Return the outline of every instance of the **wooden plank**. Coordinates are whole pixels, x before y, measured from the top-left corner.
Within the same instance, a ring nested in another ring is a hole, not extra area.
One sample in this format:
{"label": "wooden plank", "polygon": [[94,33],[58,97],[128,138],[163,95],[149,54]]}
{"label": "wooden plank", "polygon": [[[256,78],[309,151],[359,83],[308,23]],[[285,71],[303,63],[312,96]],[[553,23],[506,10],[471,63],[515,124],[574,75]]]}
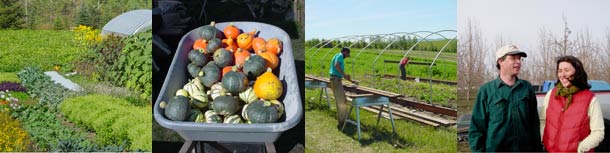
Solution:
{"label": "wooden plank", "polygon": [[[393,112],[394,117],[395,116],[399,116],[400,118],[404,118],[410,120],[423,124],[428,125],[435,127],[441,126],[440,125],[440,124],[429,121],[413,116],[399,112]],[[376,114],[379,113],[379,108],[367,107],[361,107],[364,109],[368,111],[372,112]],[[388,116],[388,114],[385,110],[387,109],[384,109],[384,111],[382,111],[382,115]]]}
{"label": "wooden plank", "polygon": [[[431,82],[435,83],[450,85],[457,85],[457,82],[441,80],[429,79],[423,78],[419,78],[419,82],[428,83],[426,82],[433,81]],[[382,77],[387,78],[398,78],[401,77],[397,75],[383,74]],[[407,80],[415,80],[416,78],[417,77],[407,76],[406,75]]]}
{"label": "wooden plank", "polygon": [[457,117],[457,110],[445,107],[432,105],[430,104],[419,102],[412,101],[404,98],[393,98],[389,100],[393,102],[393,103],[402,105],[403,106],[413,107],[416,108],[421,109],[432,112],[450,116]]}
{"label": "wooden plank", "polygon": [[[420,117],[407,114],[403,113],[400,111],[393,111],[393,115],[398,116],[398,117],[394,119],[401,118],[402,118],[418,122],[423,124],[428,125],[435,127],[441,126],[440,125],[440,124],[420,118]],[[377,114],[378,113],[379,113],[380,106],[371,106],[367,107],[360,107],[366,110]],[[383,110],[382,111],[382,115],[384,114],[388,117],[387,108]],[[351,101],[354,100],[350,97],[346,97],[346,99],[350,102],[349,104],[351,105]],[[394,109],[394,107],[391,108]]]}
{"label": "wooden plank", "polygon": [[[408,64],[421,65],[426,65],[428,66],[432,64],[433,63],[427,62],[421,62],[409,61]],[[385,60],[382,62],[387,63],[400,63],[400,61],[392,60]],[[436,66],[436,63],[434,63],[433,66]]]}
{"label": "wooden plank", "polygon": [[[360,93],[358,94],[365,93],[371,93],[380,95],[388,97],[392,103],[399,104],[403,106],[412,107],[419,109],[423,109],[423,110],[450,116],[457,117],[457,110],[453,109],[429,104],[420,102],[416,102],[403,98],[402,95],[390,92],[375,89],[362,86],[352,85],[354,86],[349,86],[350,84],[344,85],[347,92]],[[327,79],[306,74],[306,77],[316,80],[329,82]]]}
{"label": "wooden plank", "polygon": [[[435,117],[420,113],[416,113],[412,112],[409,110],[401,109],[403,108],[392,107],[392,110],[398,112],[407,114],[413,116],[436,123],[443,125],[450,125],[455,124],[455,122],[451,122],[441,118]],[[375,109],[381,109],[377,106],[374,106],[372,106],[377,108]]]}
{"label": "wooden plank", "polygon": [[346,92],[346,96],[354,98],[365,97],[374,96],[374,94],[347,94]]}

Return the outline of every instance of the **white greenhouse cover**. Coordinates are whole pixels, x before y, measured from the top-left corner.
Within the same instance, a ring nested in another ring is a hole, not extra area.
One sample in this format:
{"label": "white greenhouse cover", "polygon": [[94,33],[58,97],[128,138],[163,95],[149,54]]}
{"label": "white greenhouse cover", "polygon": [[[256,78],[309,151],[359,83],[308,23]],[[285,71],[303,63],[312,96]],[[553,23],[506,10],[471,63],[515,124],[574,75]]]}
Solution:
{"label": "white greenhouse cover", "polygon": [[121,36],[128,36],[136,33],[145,31],[151,29],[152,23],[152,11],[147,9],[143,9],[141,10],[135,10],[127,12],[117,16],[109,21],[102,29],[102,35],[106,35],[113,34]]}

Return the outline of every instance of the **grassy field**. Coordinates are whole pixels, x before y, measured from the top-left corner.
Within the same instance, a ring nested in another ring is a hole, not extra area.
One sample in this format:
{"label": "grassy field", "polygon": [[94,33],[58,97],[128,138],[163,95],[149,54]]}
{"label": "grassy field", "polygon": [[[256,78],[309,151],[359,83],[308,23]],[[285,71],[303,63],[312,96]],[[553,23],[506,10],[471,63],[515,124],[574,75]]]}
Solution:
{"label": "grassy field", "polygon": [[[362,140],[358,141],[357,130],[355,125],[348,124],[342,132],[337,126],[336,113],[335,108],[329,111],[325,102],[319,102],[318,90],[312,90],[306,89],[306,96],[305,119],[307,124],[305,130],[306,152],[456,152],[456,130],[452,128],[441,127],[435,128],[410,121],[402,120],[395,120],[397,135],[392,138],[392,128],[389,119],[382,118],[378,126],[375,125],[377,117],[375,113],[361,110],[361,125],[366,128],[362,132]],[[355,113],[352,113],[350,118],[355,119]],[[330,101],[334,104],[334,98]]]}
{"label": "grassy field", "polygon": [[0,57],[0,72],[16,72],[26,66],[37,66],[45,70],[51,70],[57,64],[63,66],[70,66],[74,58],[76,58],[78,54],[84,51],[84,49],[79,49],[77,43],[72,43],[73,37],[73,33],[70,31],[36,30],[0,30]]}
{"label": "grassy field", "polygon": [[[433,84],[432,89],[432,96],[430,96],[430,84],[426,82],[403,81],[398,79],[387,79],[374,76],[376,74],[386,74],[399,75],[400,72],[396,63],[383,63],[382,60],[392,60],[399,61],[402,57],[402,51],[396,50],[387,50],[375,65],[377,68],[372,70],[372,62],[377,55],[377,51],[371,50],[366,50],[358,57],[359,49],[352,49],[351,57],[346,59],[346,64],[347,73],[352,75],[353,79],[360,81],[360,85],[401,94],[417,101],[426,102],[431,101],[432,103],[452,108],[456,108],[455,100],[457,100],[457,89],[455,86],[440,84]],[[335,49],[329,52],[330,48],[323,48],[314,55],[313,53],[316,49],[306,50],[306,74],[324,77],[328,77],[328,64],[334,54],[338,53],[339,49]],[[437,66],[433,66],[434,79],[455,81],[457,72],[456,53],[442,53],[437,61]],[[422,65],[413,65],[407,66],[407,76],[411,76],[423,78],[429,78],[428,66]],[[411,61],[420,62],[431,62],[437,52],[421,51],[413,51],[409,54]],[[351,63],[355,63],[354,70],[352,74]]]}
{"label": "grassy field", "polygon": [[[373,66],[373,61],[378,55],[380,50],[372,49],[366,49],[360,53],[360,49],[352,49],[351,53],[351,57],[347,58],[345,67],[348,74],[355,76],[355,79],[366,74],[370,75],[377,74],[385,74],[400,75],[400,71],[397,63],[384,63],[383,60],[400,61],[403,56],[403,52],[398,50],[386,50],[383,55],[378,58],[377,62]],[[334,54],[339,53],[340,49],[336,48],[332,50],[329,48],[322,48],[316,52],[317,49],[306,48],[306,52],[305,54],[307,63],[306,70],[307,74],[322,75],[327,75],[330,62]],[[438,60],[436,62],[436,66],[432,66],[432,79],[453,81],[457,80],[457,66],[456,59],[457,55],[454,53],[441,53]],[[407,76],[426,78],[430,77],[429,65],[419,65],[411,64],[406,67],[407,72]],[[431,63],[436,55],[436,52],[424,51],[413,51],[408,54],[411,62],[424,62]]]}

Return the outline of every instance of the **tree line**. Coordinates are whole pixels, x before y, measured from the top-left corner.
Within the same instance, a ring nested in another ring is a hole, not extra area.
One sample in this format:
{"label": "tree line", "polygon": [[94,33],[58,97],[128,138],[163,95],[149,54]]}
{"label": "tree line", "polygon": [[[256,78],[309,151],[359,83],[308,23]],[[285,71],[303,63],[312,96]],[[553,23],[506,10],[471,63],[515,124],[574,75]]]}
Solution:
{"label": "tree line", "polygon": [[[384,49],[390,45],[388,49],[408,50],[420,40],[416,36],[398,36],[382,38],[384,36],[369,36],[368,39],[348,40],[337,40],[327,43],[327,42],[331,40],[326,39],[322,39],[314,38],[306,41],[305,43],[306,47],[316,47],[331,48],[335,46],[344,47],[352,46],[350,48],[363,48],[369,45],[368,48],[375,49]],[[451,40],[445,39],[428,39],[421,42],[415,46],[414,50],[431,51],[437,51],[441,50],[446,43]],[[443,52],[457,52],[457,42],[458,41],[454,40],[448,44]],[[370,41],[374,41],[370,45]]]}
{"label": "tree line", "polygon": [[152,0],[2,0],[0,3],[0,29],[50,29],[61,30],[80,25],[84,25],[100,29],[110,20],[120,14],[129,11],[137,9],[151,9],[152,5]]}
{"label": "tree line", "polygon": [[[605,38],[599,39],[594,39],[589,30],[579,30],[572,32],[568,26],[567,18],[564,16],[563,20],[564,26],[563,31],[556,33],[541,27],[538,38],[539,44],[530,52],[528,52],[528,61],[522,66],[519,78],[525,79],[536,85],[540,85],[546,80],[557,80],[556,71],[556,59],[561,56],[570,55],[577,57],[582,61],[589,80],[604,80],[610,83],[610,49],[610,31],[606,31]],[[495,41],[484,40],[482,36],[483,31],[478,27],[478,23],[472,19],[468,19],[467,24],[464,29],[460,29],[460,42],[458,56],[458,95],[464,95],[463,98],[468,99],[473,99],[479,87],[487,81],[494,79],[498,76],[498,71],[496,67],[494,56],[495,50],[513,41],[501,38]]]}

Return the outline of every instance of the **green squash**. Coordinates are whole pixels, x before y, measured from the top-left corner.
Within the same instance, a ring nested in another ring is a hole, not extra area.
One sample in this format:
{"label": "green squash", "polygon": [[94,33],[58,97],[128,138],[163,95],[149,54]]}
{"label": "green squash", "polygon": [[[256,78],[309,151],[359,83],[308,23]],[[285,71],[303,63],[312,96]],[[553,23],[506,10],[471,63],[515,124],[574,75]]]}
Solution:
{"label": "green squash", "polygon": [[187,66],[187,70],[190,76],[194,78],[197,77],[198,77],[199,72],[201,71],[201,67],[200,67],[193,63],[189,63]]}
{"label": "green squash", "polygon": [[209,55],[207,55],[201,52],[202,51],[195,50],[191,50],[188,55],[188,59],[194,64],[200,67],[205,65],[206,64],[210,61],[210,59]]}
{"label": "green squash", "polygon": [[247,58],[243,66],[243,72],[250,78],[255,78],[262,74],[266,69],[267,68],[265,59],[258,55],[254,55]]}
{"label": "green squash", "polygon": [[222,123],[234,124],[238,123],[242,123],[243,122],[240,116],[236,114],[233,115],[225,117],[224,122]]}
{"label": "green squash", "polygon": [[165,108],[165,114],[168,119],[175,121],[183,121],[187,119],[187,114],[189,109],[188,98],[184,96],[174,96],[170,101]]}
{"label": "green squash", "polygon": [[244,112],[245,118],[246,118],[252,123],[275,123],[281,116],[280,112],[279,114],[278,106],[272,104],[271,102],[267,101],[265,101],[257,100],[252,102],[243,110]]}
{"label": "green squash", "polygon": [[210,40],[214,38],[222,38],[223,33],[215,27],[215,22],[212,21],[210,24],[210,25],[203,26],[201,29],[201,38],[205,40]]}
{"label": "green squash", "polygon": [[213,110],[210,110],[206,111],[204,115],[205,115],[205,122],[208,123],[222,123],[222,117],[219,115]]}
{"label": "green squash", "polygon": [[233,71],[229,72],[226,73],[222,78],[222,83],[223,87],[228,91],[226,92],[234,93],[238,93],[246,90],[246,89],[248,85],[248,80],[246,76],[241,72],[237,71],[237,67],[233,66]]}
{"label": "green squash", "polygon": [[220,96],[213,100],[213,106],[214,112],[215,110],[217,114],[225,116],[229,116],[235,114],[239,109],[240,108],[239,103],[236,99],[231,96]]}
{"label": "green squash", "polygon": [[214,63],[216,62],[209,62],[207,65],[202,68],[199,74],[199,79],[203,84],[203,85],[207,87],[211,87],[214,83],[219,82],[221,77],[221,71],[219,67]]}
{"label": "green squash", "polygon": [[213,38],[215,39],[210,40],[207,45],[205,52],[206,54],[213,55],[217,50],[217,49],[221,48],[222,44],[221,40],[217,38]]}
{"label": "green squash", "polygon": [[229,51],[224,48],[220,48],[218,49],[217,49],[213,56],[213,59],[216,64],[220,67],[223,68],[227,66],[230,66],[234,64],[234,55]]}
{"label": "green squash", "polygon": [[205,122],[205,117],[204,115],[200,110],[196,109],[191,109],[189,112],[189,116],[187,121],[195,122],[199,122],[200,123]]}

